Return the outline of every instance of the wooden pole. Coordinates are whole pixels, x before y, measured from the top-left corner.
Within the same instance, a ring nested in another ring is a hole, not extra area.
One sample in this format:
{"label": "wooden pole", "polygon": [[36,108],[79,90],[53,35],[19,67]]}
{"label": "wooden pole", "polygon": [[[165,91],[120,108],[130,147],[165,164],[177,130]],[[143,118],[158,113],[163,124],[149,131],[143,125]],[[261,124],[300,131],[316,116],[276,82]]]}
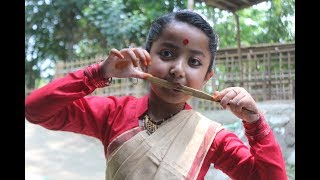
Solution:
{"label": "wooden pole", "polygon": [[236,12],[232,11],[234,12],[232,12],[235,18],[237,31],[237,41],[238,57],[239,62],[240,76],[240,86],[243,86],[243,76],[242,63],[242,59],[241,55],[242,57],[241,48],[241,41],[240,32],[239,17]]}
{"label": "wooden pole", "polygon": [[188,9],[193,10],[194,8],[194,0],[188,0]]}

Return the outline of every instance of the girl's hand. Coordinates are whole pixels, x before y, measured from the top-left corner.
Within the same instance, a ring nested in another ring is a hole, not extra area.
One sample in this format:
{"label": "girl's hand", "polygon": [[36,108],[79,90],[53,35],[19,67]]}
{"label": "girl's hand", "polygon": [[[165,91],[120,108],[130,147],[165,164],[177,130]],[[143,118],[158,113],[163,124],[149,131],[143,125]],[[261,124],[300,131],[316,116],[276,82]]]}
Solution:
{"label": "girl's hand", "polygon": [[214,94],[214,98],[221,101],[220,102],[221,106],[225,109],[229,106],[230,111],[234,114],[239,118],[249,123],[252,123],[256,121],[260,118],[259,110],[258,109],[255,101],[252,97],[244,88],[238,87],[230,87],[218,92],[217,90]]}
{"label": "girl's hand", "polygon": [[139,67],[142,67],[150,65],[151,61],[151,59],[149,53],[145,50],[141,48],[126,48],[119,51],[116,49],[112,49],[110,52],[108,57],[105,61],[101,62],[102,66],[101,66],[104,79],[105,78],[113,77],[124,78],[130,77],[137,78],[145,78],[146,74],[139,69]]}

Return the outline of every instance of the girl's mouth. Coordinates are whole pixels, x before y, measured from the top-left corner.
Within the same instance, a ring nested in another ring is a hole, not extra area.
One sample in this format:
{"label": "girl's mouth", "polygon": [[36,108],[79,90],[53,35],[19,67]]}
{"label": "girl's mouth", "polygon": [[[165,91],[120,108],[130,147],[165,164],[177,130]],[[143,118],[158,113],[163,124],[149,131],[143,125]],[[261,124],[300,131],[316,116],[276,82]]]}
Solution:
{"label": "girl's mouth", "polygon": [[183,92],[179,89],[173,89],[173,91],[178,92]]}
{"label": "girl's mouth", "polygon": [[177,92],[182,92],[181,88],[182,90],[182,85],[179,83],[172,83],[176,86],[172,89]]}

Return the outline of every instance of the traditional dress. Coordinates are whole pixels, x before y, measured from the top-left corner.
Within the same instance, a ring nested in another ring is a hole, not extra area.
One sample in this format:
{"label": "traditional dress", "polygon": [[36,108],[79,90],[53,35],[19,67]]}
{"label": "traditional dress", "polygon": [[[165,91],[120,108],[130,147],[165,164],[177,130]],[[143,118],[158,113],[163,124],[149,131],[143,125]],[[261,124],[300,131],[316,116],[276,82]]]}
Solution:
{"label": "traditional dress", "polygon": [[[191,179],[198,176],[200,168],[216,134],[221,129],[221,125],[210,120],[193,110],[183,110],[173,117],[164,122],[162,126],[150,135],[140,127],[135,128],[124,133],[112,141],[109,146],[107,155],[107,171],[106,175],[107,179],[141,179],[142,176],[146,179],[166,179],[170,176],[170,179]],[[118,145],[115,148],[113,145],[114,143]]]}
{"label": "traditional dress", "polygon": [[103,86],[103,80],[97,66],[90,66],[85,69],[69,73],[66,77],[54,80],[47,85],[32,92],[25,100],[25,116],[29,122],[40,125],[48,129],[73,132],[90,136],[100,139],[104,147],[107,164],[106,179],[154,179],[203,179],[212,163],[216,168],[221,170],[233,179],[267,179],[278,180],[287,179],[284,161],[280,147],[275,140],[273,133],[262,115],[257,122],[250,124],[243,122],[250,147],[246,146],[234,133],[226,131],[220,124],[210,120],[194,110],[187,104],[183,110],[163,123],[155,132],[149,135],[140,123],[142,115],[147,111],[149,94],[139,98],[131,96],[118,97],[110,96],[105,97],[97,96],[87,96],[97,88]]}

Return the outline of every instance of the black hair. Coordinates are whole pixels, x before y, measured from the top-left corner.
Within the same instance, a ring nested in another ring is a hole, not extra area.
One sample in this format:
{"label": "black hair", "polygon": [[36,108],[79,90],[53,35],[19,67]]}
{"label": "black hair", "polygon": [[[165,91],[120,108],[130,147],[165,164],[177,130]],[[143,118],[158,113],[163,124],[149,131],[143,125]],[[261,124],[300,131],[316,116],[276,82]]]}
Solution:
{"label": "black hair", "polygon": [[217,34],[206,20],[203,19],[200,15],[193,11],[189,10],[180,10],[178,11],[169,13],[158,18],[154,21],[153,22],[149,30],[146,41],[146,45],[145,49],[149,52],[150,52],[152,45],[152,44],[160,35],[163,29],[165,29],[166,25],[167,25],[172,22],[175,21],[183,22],[191,25],[199,29],[206,34],[206,35],[209,39],[209,47],[211,54],[211,61],[208,69],[208,73],[212,71],[215,59],[218,43],[219,39]]}

